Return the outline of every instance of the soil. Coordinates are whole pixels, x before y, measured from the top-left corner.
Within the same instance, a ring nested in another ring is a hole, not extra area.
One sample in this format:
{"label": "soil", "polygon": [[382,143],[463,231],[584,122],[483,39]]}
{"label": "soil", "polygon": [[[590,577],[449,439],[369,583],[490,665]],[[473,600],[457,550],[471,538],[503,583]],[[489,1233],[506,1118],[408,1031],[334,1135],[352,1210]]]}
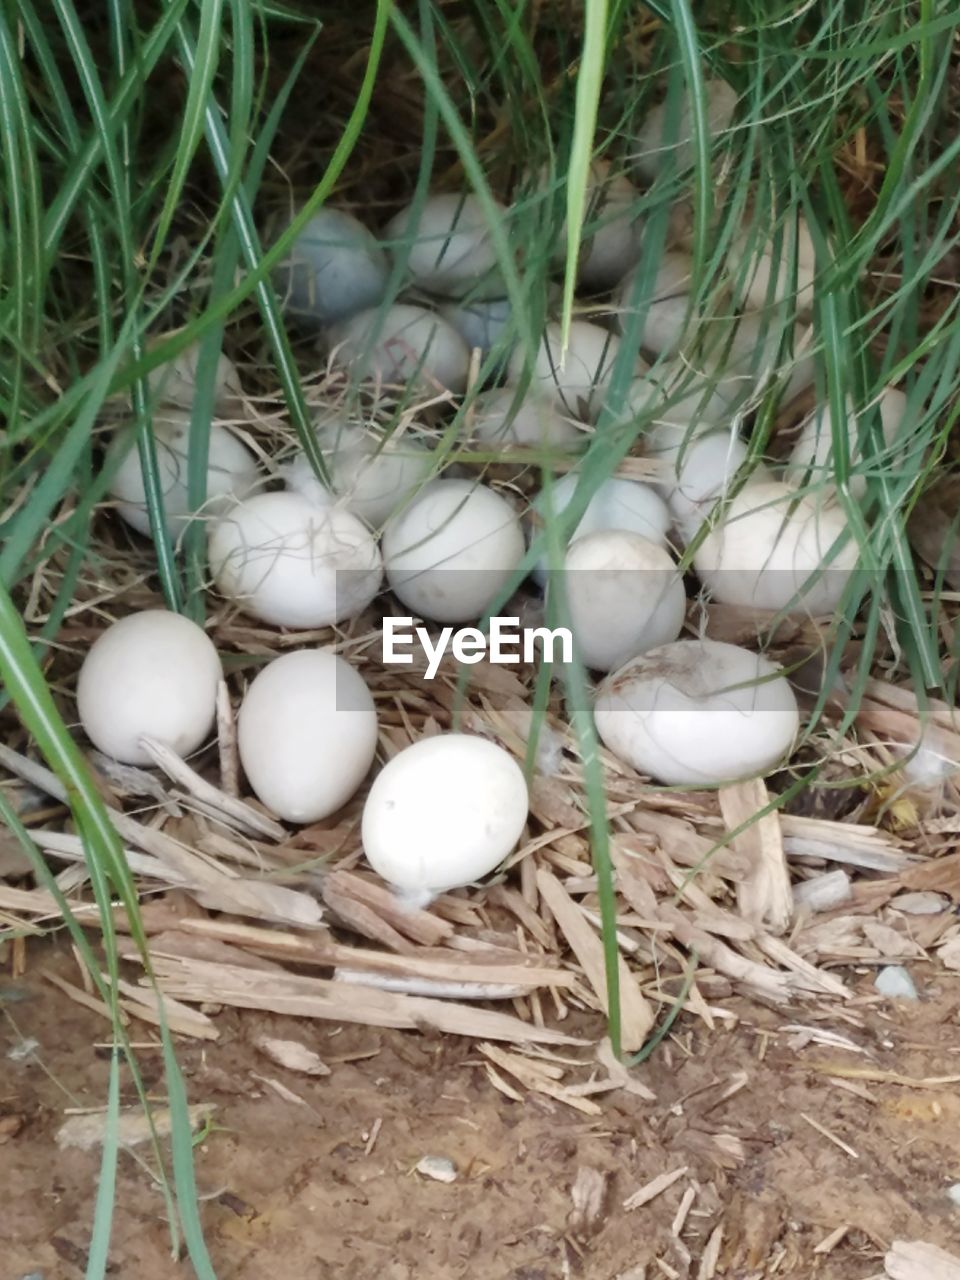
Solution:
{"label": "soil", "polygon": [[[222,1039],[213,1046],[184,1041],[178,1046],[191,1101],[216,1104],[214,1127],[197,1146],[197,1176],[209,1249],[219,1280],[261,1280],[265,1273],[294,1280],[456,1280],[546,1280],[568,1276],[599,1280],[638,1276],[813,1277],[862,1280],[882,1269],[882,1250],[895,1238],[926,1239],[955,1250],[960,1240],[960,1214],[946,1192],[960,1177],[960,1089],[956,1083],[922,1088],[877,1079],[888,1072],[912,1079],[960,1075],[960,980],[942,976],[920,1004],[877,1004],[863,975],[865,1029],[851,1034],[838,1015],[821,1024],[861,1044],[861,1054],[801,1043],[778,1012],[743,1003],[734,1029],[710,1033],[686,1018],[635,1076],[656,1093],[656,1103],[622,1091],[606,1096],[602,1118],[589,1118],[547,1099],[510,1100],[492,1085],[470,1041],[225,1011],[216,1019]],[[100,1154],[59,1149],[54,1138],[68,1108],[99,1108],[107,1095],[106,1022],[42,980],[44,967],[76,980],[74,958],[56,943],[31,944],[26,978],[0,985],[0,1045],[5,1065],[0,1090],[0,1274],[6,1279],[72,1280],[84,1274]],[[123,1157],[111,1249],[112,1276],[152,1280],[193,1274],[189,1263],[173,1261],[162,1196],[150,1174],[147,1147]],[[299,1041],[318,1052],[331,1074],[312,1078],[276,1066],[253,1044],[261,1034]],[[572,1216],[571,1187],[583,1168],[609,1175],[603,1208],[593,1224]],[[141,1065],[153,1094],[162,1097],[162,1060],[149,1032],[138,1033]],[[622,1201],[654,1178],[683,1167],[688,1171],[646,1205],[625,1212]],[[460,1172],[453,1184],[429,1180],[413,1168],[426,1155],[452,1158]],[[723,1227],[716,1272],[700,1268],[707,1239]],[[671,1228],[685,1192],[696,1192],[678,1238]],[[842,1225],[849,1230],[828,1253],[815,1248]],[[38,1047],[24,1058],[18,1051],[31,1038]],[[724,1099],[740,1072],[746,1085]],[[856,1074],[830,1079],[829,1069]]]}

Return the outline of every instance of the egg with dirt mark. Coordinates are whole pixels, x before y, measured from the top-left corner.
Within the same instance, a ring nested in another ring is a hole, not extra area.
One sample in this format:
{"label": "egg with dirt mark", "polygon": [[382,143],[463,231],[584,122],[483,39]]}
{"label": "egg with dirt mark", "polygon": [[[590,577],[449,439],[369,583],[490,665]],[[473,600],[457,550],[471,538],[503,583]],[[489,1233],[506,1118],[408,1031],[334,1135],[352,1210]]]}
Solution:
{"label": "egg with dirt mark", "polygon": [[766,659],[736,645],[705,639],[676,641],[648,651],[612,674],[599,688],[593,709],[597,730],[605,746],[625,763],[662,784],[681,786],[718,785],[770,771],[790,753],[800,727],[795,696],[779,668]]}

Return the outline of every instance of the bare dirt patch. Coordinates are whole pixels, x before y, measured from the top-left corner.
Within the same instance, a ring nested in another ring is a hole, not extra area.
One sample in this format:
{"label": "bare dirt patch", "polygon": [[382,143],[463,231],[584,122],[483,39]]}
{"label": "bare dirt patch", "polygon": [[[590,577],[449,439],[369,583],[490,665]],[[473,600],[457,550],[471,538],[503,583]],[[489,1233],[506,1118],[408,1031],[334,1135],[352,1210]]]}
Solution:
{"label": "bare dirt patch", "polygon": [[[847,1034],[864,1052],[833,1051],[785,1028],[784,1014],[735,1000],[736,1028],[712,1033],[686,1018],[635,1077],[657,1095],[654,1103],[619,1089],[601,1098],[601,1116],[583,1116],[563,1103],[523,1092],[515,1102],[492,1086],[475,1043],[450,1036],[397,1032],[226,1010],[218,1016],[219,1044],[178,1044],[192,1102],[216,1103],[215,1127],[197,1146],[197,1168],[203,1220],[216,1272],[223,1280],[261,1280],[265,1273],[302,1280],[453,1280],[547,1280],[568,1275],[604,1280],[625,1276],[816,1276],[831,1280],[861,1280],[882,1270],[882,1252],[894,1238],[925,1239],[955,1250],[960,1239],[960,1210],[951,1205],[946,1188],[960,1178],[960,1094],[957,1083],[930,1084],[930,1079],[960,1075],[960,980],[941,975],[916,1005],[877,1004],[864,977],[855,1001],[863,1028],[820,1023]],[[0,1097],[0,1237],[6,1242],[2,1276],[69,1280],[82,1275],[98,1172],[98,1154],[58,1148],[55,1137],[69,1107],[100,1107],[107,1085],[106,1023],[41,979],[44,968],[74,980],[74,959],[52,943],[31,945],[27,978],[0,987],[3,1082]],[[153,1280],[191,1273],[171,1258],[163,1200],[148,1171],[147,1147],[123,1158],[111,1254],[114,1276]],[[305,1043],[330,1069],[329,1076],[309,1077],[276,1065],[254,1043],[264,1035]],[[445,1156],[457,1165],[457,1180],[445,1184],[413,1171],[423,1156]],[[622,1203],[647,1183],[683,1168],[668,1188],[631,1212]],[[571,1191],[578,1179],[593,1181],[601,1209],[575,1212]],[[139,1054],[149,1085],[162,1096],[160,1052],[144,1046]],[[580,1016],[579,1031],[599,1035],[600,1020]],[[848,1230],[827,1253],[816,1247],[844,1226]],[[32,1056],[16,1057],[25,1039],[38,1041]],[[710,1272],[710,1238],[718,1260]]]}

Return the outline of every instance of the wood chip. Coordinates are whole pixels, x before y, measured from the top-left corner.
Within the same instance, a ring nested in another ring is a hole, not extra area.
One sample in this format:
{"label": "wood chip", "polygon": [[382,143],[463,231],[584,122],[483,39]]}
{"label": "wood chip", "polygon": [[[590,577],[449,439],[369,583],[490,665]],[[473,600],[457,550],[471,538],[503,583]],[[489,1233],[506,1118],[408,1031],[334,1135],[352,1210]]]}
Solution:
{"label": "wood chip", "polygon": [[[172,1115],[169,1108],[152,1108],[149,1119],[139,1107],[121,1110],[118,1122],[118,1140],[121,1147],[133,1147],[152,1140],[154,1132],[163,1140],[172,1132]],[[105,1139],[107,1118],[104,1112],[70,1116],[58,1130],[54,1138],[61,1150],[71,1148],[90,1151],[101,1145]],[[192,1133],[197,1130],[215,1111],[215,1104],[201,1103],[186,1108]]]}
{"label": "wood chip", "polygon": [[[608,1010],[603,943],[555,876],[544,868],[537,871],[537,888],[583,969],[592,988],[604,1010]],[[654,1021],[652,1010],[622,956],[618,956],[623,1046],[628,1051],[636,1051],[642,1047]]]}
{"label": "wood chip", "polygon": [[887,1276],[892,1280],[960,1280],[960,1259],[931,1243],[895,1241],[884,1260]]}
{"label": "wood chip", "polygon": [[859,1153],[823,1125],[805,1113],[800,1112],[801,1118],[819,1133],[852,1158],[859,1159]]}
{"label": "wood chip", "polygon": [[688,1172],[688,1166],[682,1166],[671,1171],[660,1175],[641,1187],[624,1201],[622,1206],[625,1211],[631,1211],[645,1205],[660,1195]]}
{"label": "wood chip", "polygon": [[283,1014],[398,1029],[421,1029],[425,1027],[478,1039],[525,1043],[582,1044],[583,1040],[546,1028],[538,1028],[506,1013],[421,997],[413,997],[347,985],[299,975],[262,974],[236,966],[213,964],[189,958],[157,957],[156,970],[162,989],[189,1003],[215,1003],[241,1008],[254,1008]]}
{"label": "wood chip", "polygon": [[313,1076],[330,1076],[330,1068],[326,1066],[315,1051],[297,1041],[278,1039],[262,1035],[253,1040],[256,1047],[275,1063],[289,1070]]}
{"label": "wood chip", "polygon": [[567,1225],[575,1237],[585,1240],[596,1234],[602,1225],[606,1216],[610,1177],[610,1172],[588,1166],[579,1167],[570,1192],[573,1206]]}
{"label": "wood chip", "polygon": [[141,737],[140,742],[159,768],[194,797],[215,811],[227,825],[280,842],[286,838],[285,828],[274,819],[268,817],[252,806],[207,782],[166,745],[148,737]]}
{"label": "wood chip", "polygon": [[737,883],[737,898],[739,910],[746,918],[767,925],[775,934],[783,933],[789,925],[793,911],[793,896],[782,842],[779,813],[762,813],[769,805],[769,794],[762,779],[758,778],[721,788],[718,794],[721,811],[729,831],[744,827],[730,842],[733,848],[745,856],[749,863],[749,874]]}
{"label": "wood chip", "polygon": [[494,1045],[481,1043],[477,1048],[489,1059],[528,1089],[559,1101],[586,1115],[595,1116],[602,1114],[601,1108],[594,1102],[570,1090],[557,1081],[562,1070],[553,1069],[547,1064],[502,1049]]}

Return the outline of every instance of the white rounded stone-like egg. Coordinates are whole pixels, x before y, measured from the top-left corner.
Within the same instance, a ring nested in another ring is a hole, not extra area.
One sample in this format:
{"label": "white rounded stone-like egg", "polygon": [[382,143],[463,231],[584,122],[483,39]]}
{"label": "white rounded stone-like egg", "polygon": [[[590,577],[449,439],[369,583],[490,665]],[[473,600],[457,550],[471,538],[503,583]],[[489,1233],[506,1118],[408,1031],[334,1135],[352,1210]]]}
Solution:
{"label": "white rounded stone-like egg", "polygon": [[[553,397],[564,413],[581,420],[592,421],[598,415],[608,388],[620,347],[620,339],[609,331],[588,321],[574,320],[571,324],[569,347],[562,358],[562,329],[559,323],[551,322],[547,324],[534,362],[531,387]],[[509,362],[510,382],[519,383],[523,376],[526,362],[523,350],[518,345]]]}
{"label": "white rounded stone-like egg", "polygon": [[386,254],[372,233],[353,214],[334,208],[321,208],[310,219],[293,244],[288,257],[277,269],[275,280],[285,312],[311,327],[331,325],[381,303],[386,294],[389,270]]}
{"label": "white rounded stone-like egg", "polygon": [[[150,390],[157,400],[165,404],[188,410],[192,409],[196,394],[197,369],[200,356],[201,344],[195,341],[174,357],[155,368],[147,376]],[[214,408],[225,417],[236,413],[243,397],[243,392],[236,367],[225,354],[221,353],[218,358],[214,384]],[[159,336],[148,344],[152,349],[173,334]]]}
{"label": "white rounded stone-like egg", "polygon": [[762,480],[748,483],[731,500],[695,552],[693,561],[697,574],[716,600],[731,605],[813,615],[830,614],[837,608],[859,559],[859,548],[853,535],[832,551],[847,528],[844,511],[818,494],[806,496],[777,481]]}
{"label": "white rounded stone-like egg", "polygon": [[423,905],[442,891],[471,884],[493,871],[516,846],[528,817],[529,798],[524,775],[515,760],[501,747],[481,737],[449,733],[425,738],[398,753],[373,781],[362,815],[362,844],[369,863],[381,877],[408,898]]}
{"label": "white rounded stone-like egg", "polygon": [[356,616],[375,598],[382,580],[382,564],[374,536],[354,514],[336,507],[322,509],[295,492],[259,494],[237,505],[214,525],[209,536],[208,559],[218,590],[246,613],[278,626],[307,629],[327,626]]}
{"label": "white rounded stone-like egg", "polygon": [[163,610],[146,610],[119,619],[97,638],[85,658],[78,677],[77,704],[80,722],[88,738],[102,753],[126,764],[152,765],[152,757],[140,746],[140,737],[155,738],[183,758],[201,745],[214,724],[218,684],[223,675],[216,648],[203,630],[188,618]]}
{"label": "white rounded stone-like egg", "polygon": [[[174,540],[191,518],[188,490],[190,411],[170,407],[154,410],[153,421],[156,454],[168,534]],[[225,427],[213,422],[209,429],[206,501],[196,514],[200,518],[217,517],[237,499],[245,497],[256,488],[261,479],[256,460],[248,448]],[[149,536],[150,526],[139,454],[133,431],[124,431],[109,448],[110,463],[121,452],[123,456],[110,482],[109,492],[122,519],[140,533]]]}
{"label": "white rounded stone-like egg", "polygon": [[640,256],[643,226],[638,210],[640,192],[622,172],[616,171],[610,161],[602,158],[593,161],[590,167],[584,215],[584,237],[578,265],[578,285],[591,292],[605,292],[616,286],[632,268]]}
{"label": "white rounded stone-like egg", "polygon": [[470,480],[447,479],[431,482],[412,503],[387,523],[381,543],[388,584],[401,603],[422,617],[446,624],[479,620],[518,567],[524,555],[524,539],[519,519],[509,503],[494,490]]}
{"label": "white rounded stone-like egg", "polygon": [[559,411],[553,399],[535,393],[526,395],[518,405],[516,387],[503,387],[479,394],[474,401],[473,434],[477,441],[543,448],[547,447],[567,452],[577,450],[588,442],[587,433]]}
{"label": "white rounded stone-like egg", "polygon": [[324,507],[331,505],[334,495],[341,500],[343,506],[375,528],[380,528],[393,512],[410,500],[431,473],[433,464],[431,452],[407,433],[385,438],[357,423],[337,420],[323,423],[317,430],[317,440],[326,461],[333,494],[319,481],[305,453],[298,453],[287,465],[284,472],[287,487]]}
{"label": "white rounded stone-like egg", "polygon": [[[692,433],[682,427],[661,425],[650,436],[650,455],[661,464],[663,471],[658,487],[665,498],[676,527],[685,541],[690,541],[716,503],[727,494],[749,454],[748,446],[735,432],[718,430]],[[770,472],[761,464],[757,464],[751,474],[751,482],[771,479]]]}
{"label": "white rounded stone-like egg", "polygon": [[806,219],[799,215],[794,224],[785,226],[779,236],[765,239],[756,227],[747,225],[731,247],[729,273],[737,297],[745,308],[757,311],[778,306],[790,300],[801,315],[812,309],[816,259],[815,249]]}
{"label": "white rounded stone-like egg", "polygon": [[779,669],[765,658],[737,646],[708,639],[675,641],[644,653],[610,676],[600,687],[594,709],[596,728],[606,748],[632,767],[665,785],[704,786],[743,779],[776,767],[792,749],[800,725],[795,696]]}
{"label": "white rounded stone-like egg", "polygon": [[687,605],[682,579],[667,549],[633,532],[606,529],[579,538],[570,545],[564,562],[563,581],[568,611],[563,621],[569,623],[575,650],[585,667],[608,672],[640,653],[678,638],[683,625]]}
{"label": "white rounded stone-like egg", "polygon": [[639,338],[639,345],[646,352],[658,357],[675,355],[680,349],[685,339],[694,332],[699,318],[691,309],[692,259],[682,253],[665,253],[649,288],[649,300],[643,309],[638,277],[641,268],[636,268],[623,282],[614,299],[618,329],[622,333],[628,328],[630,312],[645,311]]}
{"label": "white rounded stone-like egg", "polygon": [[[679,107],[679,118],[674,129],[668,130],[669,118],[666,100],[655,108],[646,116],[633,148],[633,161],[640,176],[649,184],[654,181],[664,166],[666,158],[672,151],[678,172],[687,169],[694,163],[694,130],[692,101],[689,90],[684,90]],[[707,79],[705,85],[707,104],[706,121],[709,138],[714,139],[727,130],[731,124],[738,99],[737,93],[728,82],[718,79]]]}
{"label": "white rounded stone-like egg", "polygon": [[[582,517],[570,537],[571,542],[598,531],[619,529],[638,534],[660,545],[666,542],[671,523],[670,514],[662,498],[649,486],[627,479],[614,476],[601,483],[593,493]],[[545,489],[536,495],[531,506],[531,523],[534,533],[541,527],[549,510],[555,517],[562,514],[573,498],[581,477],[575,472],[570,472],[553,482],[549,492]],[[548,564],[546,556],[533,568],[532,575],[539,585],[545,585],[548,574]]]}
{"label": "white rounded stone-like egg", "polygon": [[[384,238],[392,243],[392,251],[397,258],[405,260],[406,269],[415,285],[428,293],[446,297],[460,298],[471,292],[477,298],[487,289],[502,294],[503,287],[486,212],[476,196],[465,193],[446,193],[427,196],[416,220],[412,206],[405,208],[390,221],[384,231]],[[507,210],[499,204],[496,209],[501,216],[507,216]]]}
{"label": "white rounded stone-like egg", "polygon": [[707,382],[691,376],[689,370],[668,370],[662,372],[643,374],[633,380],[625,395],[624,416],[644,417],[648,423],[645,439],[649,440],[661,427],[683,427],[698,431],[719,425],[731,417],[727,401],[712,390]]}
{"label": "white rounded stone-like egg", "polygon": [[275,658],[253,680],[242,702],[237,721],[237,738],[241,764],[254,793],[278,818],[300,824],[319,821],[340,809],[357,791],[375,758],[378,732],[374,701],[363,678],[342,658],[327,650],[304,649]]}
{"label": "white rounded stone-like egg", "polygon": [[[813,412],[804,422],[784,470],[784,480],[793,485],[817,485],[825,480],[833,482],[834,472],[832,463],[833,447],[832,416],[829,405],[824,405]],[[879,403],[882,432],[886,446],[891,446],[898,436],[905,414],[907,401],[903,393],[892,387],[884,388]],[[852,468],[849,484],[850,494],[859,499],[866,494],[868,480],[865,474],[856,474],[857,467],[864,465],[860,445],[860,425],[852,403],[848,399],[846,427],[849,454]]]}
{"label": "white rounded stone-like egg", "polygon": [[423,307],[407,304],[395,304],[382,315],[376,309],[363,311],[329,330],[329,343],[335,363],[349,369],[356,379],[377,381],[386,385],[404,386],[413,381],[429,390],[446,389],[458,393],[465,389],[469,375],[470,355],[467,345],[456,330],[438,314]]}

